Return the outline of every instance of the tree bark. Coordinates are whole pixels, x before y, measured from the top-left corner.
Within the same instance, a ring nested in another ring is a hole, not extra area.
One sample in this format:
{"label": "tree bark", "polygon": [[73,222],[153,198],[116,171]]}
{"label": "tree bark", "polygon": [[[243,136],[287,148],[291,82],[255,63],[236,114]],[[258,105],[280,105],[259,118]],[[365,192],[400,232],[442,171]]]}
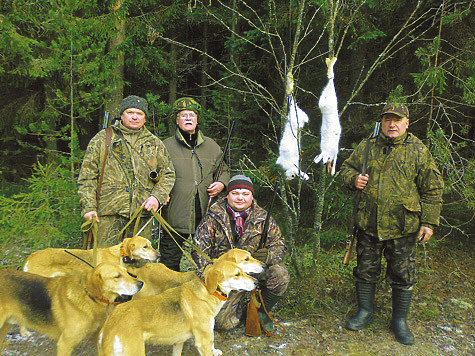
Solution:
{"label": "tree bark", "polygon": [[109,51],[113,53],[117,52],[116,60],[113,72],[114,72],[116,81],[113,86],[116,89],[111,93],[105,106],[105,111],[110,111],[110,117],[113,118],[119,117],[119,109],[123,98],[124,80],[124,71],[125,53],[117,48],[124,43],[126,32],[126,26],[125,19],[119,17],[117,14],[123,4],[124,0],[117,0],[117,3],[114,5],[113,10],[115,20],[114,20],[116,31],[115,36],[112,36],[109,42]]}

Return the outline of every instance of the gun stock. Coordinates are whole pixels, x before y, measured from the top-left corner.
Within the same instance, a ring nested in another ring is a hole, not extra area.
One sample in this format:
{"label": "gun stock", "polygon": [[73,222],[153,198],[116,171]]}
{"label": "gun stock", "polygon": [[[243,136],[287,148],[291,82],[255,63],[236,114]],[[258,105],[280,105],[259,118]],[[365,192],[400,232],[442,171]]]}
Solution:
{"label": "gun stock", "polygon": [[355,238],[353,233],[347,236],[346,249],[343,260],[343,264],[348,266],[351,259],[351,255],[354,243]]}

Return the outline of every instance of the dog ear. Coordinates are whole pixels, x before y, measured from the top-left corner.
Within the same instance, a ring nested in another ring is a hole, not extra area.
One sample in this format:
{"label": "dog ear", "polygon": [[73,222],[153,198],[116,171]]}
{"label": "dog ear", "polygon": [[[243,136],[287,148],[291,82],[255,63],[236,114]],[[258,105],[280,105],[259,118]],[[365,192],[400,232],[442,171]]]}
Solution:
{"label": "dog ear", "polygon": [[221,271],[217,270],[212,270],[207,276],[205,282],[207,288],[210,294],[211,294],[215,293],[218,287],[218,284],[220,280],[222,280],[223,275]]}
{"label": "dog ear", "polygon": [[130,242],[131,238],[125,238],[122,243],[123,249],[123,250],[125,257],[131,257],[131,252],[134,246],[134,244]]}
{"label": "dog ear", "polygon": [[94,269],[91,273],[89,273],[87,277],[86,288],[88,293],[93,297],[98,299],[102,299],[103,298],[102,293],[102,289],[103,281],[102,277],[100,273]]}

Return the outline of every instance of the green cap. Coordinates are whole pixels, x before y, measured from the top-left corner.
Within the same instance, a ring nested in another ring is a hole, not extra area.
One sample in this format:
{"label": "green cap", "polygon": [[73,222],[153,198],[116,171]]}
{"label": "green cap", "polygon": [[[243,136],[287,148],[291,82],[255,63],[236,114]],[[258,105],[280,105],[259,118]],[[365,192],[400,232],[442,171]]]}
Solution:
{"label": "green cap", "polygon": [[400,117],[405,117],[409,118],[409,111],[405,104],[399,103],[391,103],[386,105],[385,106],[380,116],[382,116],[386,114],[392,114],[396,115]]}
{"label": "green cap", "polygon": [[188,97],[182,97],[184,98],[177,99],[174,103],[172,107],[172,111],[173,115],[177,115],[180,111],[187,110],[194,111],[198,116],[200,115],[201,107],[201,106],[197,101],[192,98]]}
{"label": "green cap", "polygon": [[147,115],[148,113],[148,105],[147,100],[141,97],[133,95],[131,95],[123,99],[120,109],[120,116],[126,110],[130,108],[135,108],[141,110]]}

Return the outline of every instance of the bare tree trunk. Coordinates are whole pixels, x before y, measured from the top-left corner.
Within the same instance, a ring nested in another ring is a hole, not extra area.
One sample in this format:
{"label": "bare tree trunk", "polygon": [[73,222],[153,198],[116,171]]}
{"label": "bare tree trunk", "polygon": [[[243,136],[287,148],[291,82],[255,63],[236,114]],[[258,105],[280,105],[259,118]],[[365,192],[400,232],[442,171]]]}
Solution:
{"label": "bare tree trunk", "polygon": [[[170,52],[169,57],[170,55],[170,61],[172,68],[172,76],[169,82],[169,95],[168,102],[171,107],[177,98],[177,68],[176,63],[177,51],[177,47],[175,44],[171,44]],[[174,118],[170,118],[167,122],[168,128],[168,133],[170,137],[175,133],[176,126]]]}
{"label": "bare tree trunk", "polygon": [[[207,87],[208,59],[207,55],[202,55],[201,64],[201,88],[200,103],[203,111],[205,111],[207,107]],[[203,52],[206,54],[208,53],[208,30],[209,26],[208,17],[207,15],[203,24]]]}
{"label": "bare tree trunk", "polygon": [[[115,76],[116,78],[115,89],[110,96],[105,106],[105,111],[109,111],[111,118],[115,118],[119,116],[119,110],[123,97],[124,68],[125,56],[121,50],[117,55],[114,70]],[[116,35],[110,39],[109,47],[111,52],[115,52],[120,45],[124,42],[126,34],[126,26],[125,19],[122,19],[117,16],[115,21]],[[116,4],[113,8],[113,12],[118,12],[123,4],[124,0],[117,0]]]}
{"label": "bare tree trunk", "polygon": [[[315,263],[318,259],[320,254],[322,221],[322,217],[324,205],[325,192],[326,188],[325,184],[326,172],[326,165],[322,163],[316,192],[317,202],[315,209],[314,223],[313,240],[313,259]],[[330,18],[328,46],[329,48],[328,55],[329,59],[335,57],[334,44],[334,30],[335,18],[337,14],[339,5],[339,0],[335,2],[332,0],[330,2]]]}
{"label": "bare tree trunk", "polygon": [[324,200],[326,187],[325,185],[326,165],[321,163],[321,167],[319,176],[318,185],[315,190],[316,196],[316,202],[314,218],[313,239],[313,256],[314,264],[319,258],[320,254],[321,240],[322,220],[322,216],[324,204]]}

